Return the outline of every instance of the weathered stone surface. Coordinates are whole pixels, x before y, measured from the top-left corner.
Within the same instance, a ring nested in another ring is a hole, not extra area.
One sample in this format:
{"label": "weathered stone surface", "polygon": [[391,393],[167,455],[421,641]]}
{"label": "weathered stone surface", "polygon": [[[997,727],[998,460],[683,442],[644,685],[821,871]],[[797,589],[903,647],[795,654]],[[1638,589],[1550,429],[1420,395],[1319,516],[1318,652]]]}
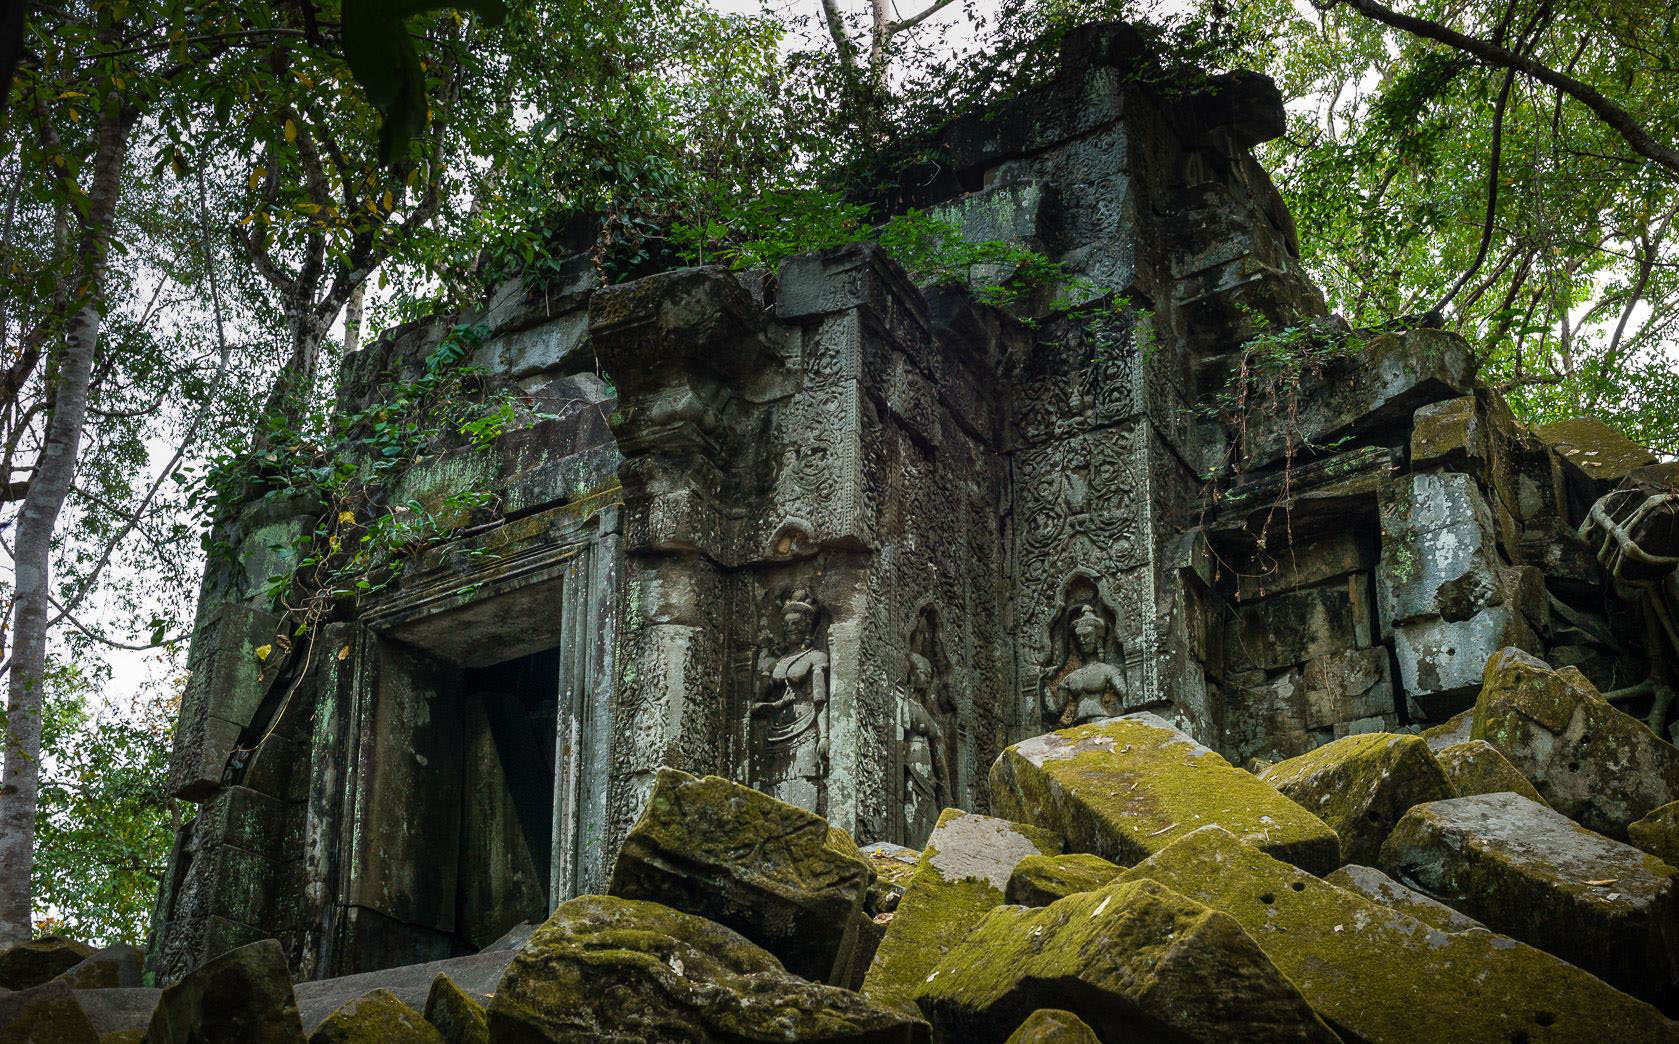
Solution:
{"label": "weathered stone surface", "polygon": [[1073,1013],[1061,1009],[1045,1008],[1032,1013],[1009,1037],[1006,1044],[1102,1044],[1092,1030]]}
{"label": "weathered stone surface", "polygon": [[1487,429],[1480,416],[1475,396],[1470,395],[1422,406],[1413,414],[1410,445],[1410,460],[1414,468],[1442,465],[1454,470],[1475,472],[1484,468],[1488,460]]}
{"label": "weathered stone surface", "polygon": [[1679,796],[1679,749],[1655,736],[1642,722],[1612,707],[1576,669],[1553,671],[1544,662],[1517,649],[1503,649],[1487,662],[1481,692],[1476,705],[1472,738],[1489,741],[1529,780],[1552,807],[1579,823],[1614,839],[1626,839],[1627,825]]}
{"label": "weathered stone surface", "polygon": [[1340,839],[1342,863],[1373,863],[1387,835],[1407,809],[1421,801],[1435,801],[1453,796],[1451,785],[1422,738],[1386,732],[1373,732],[1338,740],[1272,766],[1260,778],[1329,825]]}
{"label": "weathered stone surface", "polygon": [[1432,898],[1401,884],[1375,867],[1352,864],[1342,867],[1325,877],[1326,882],[1356,893],[1384,906],[1409,915],[1442,931],[1451,932],[1465,931],[1485,927],[1477,921]]}
{"label": "weathered stone surface", "polygon": [[94,948],[79,942],[57,936],[46,936],[39,939],[16,944],[0,953],[0,988],[22,990],[41,985],[76,966],[95,952]]}
{"label": "weathered stone surface", "polygon": [[77,1003],[73,991],[62,983],[50,982],[25,990],[0,993],[0,1044],[98,1044],[99,1037],[92,1024]]}
{"label": "weathered stone surface", "polygon": [[1335,1041],[1299,993],[1233,919],[1150,880],[1130,880],[1059,900],[1039,910],[1004,905],[990,912],[964,941],[941,960],[918,989],[916,1000],[943,1038],[983,1044],[1003,1041],[1033,1010],[1052,1004],[1064,1004],[1105,1039],[1153,1038],[1190,1041]]}
{"label": "weathered stone surface", "polygon": [[74,995],[78,1004],[101,1038],[120,1033],[132,1033],[137,1039],[145,1034],[162,992],[155,988],[75,989]]}
{"label": "weathered stone surface", "polygon": [[1595,417],[1578,417],[1537,426],[1533,431],[1539,440],[1557,452],[1575,473],[1585,478],[1590,485],[1588,494],[1593,500],[1636,469],[1657,463],[1657,458],[1646,448],[1639,445]]}
{"label": "weathered stone surface", "polygon": [[1460,712],[1443,722],[1423,730],[1420,734],[1437,756],[1443,749],[1469,740],[1474,720],[1474,712],[1471,708]]}
{"label": "weathered stone surface", "polygon": [[1297,418],[1270,418],[1251,438],[1249,467],[1282,457],[1293,431],[1296,440],[1302,431],[1315,440],[1327,442],[1345,433],[1366,431],[1409,416],[1421,405],[1463,395],[1471,391],[1475,364],[1473,354],[1461,339],[1439,330],[1418,329],[1375,336],[1320,375],[1310,385]]}
{"label": "weathered stone surface", "polygon": [[1436,753],[1436,759],[1447,777],[1456,796],[1512,792],[1537,802],[1545,803],[1534,785],[1492,745],[1483,740],[1468,740],[1445,747]]}
{"label": "weathered stone surface", "polygon": [[1202,825],[1217,824],[1260,846],[1263,850],[1314,873],[1326,873],[1339,863],[1339,840],[1323,821],[1153,714],[1140,713],[1043,735],[1007,748],[991,769],[993,803],[1000,814],[1055,830],[1064,837],[1070,850],[1091,852],[1122,865],[1131,865]]}
{"label": "weathered stone surface", "polygon": [[518,947],[491,948],[478,954],[415,965],[408,965],[328,979],[296,983],[295,993],[305,1032],[311,1032],[329,1013],[348,1001],[376,989],[386,989],[410,1007],[424,1011],[436,979],[444,976],[480,1004],[486,1004]]}
{"label": "weathered stone surface", "polygon": [[774,956],[721,925],[647,901],[588,895],[562,904],[515,957],[489,1005],[488,1020],[493,1041],[564,1042],[587,1040],[679,1040],[696,1044],[732,1044],[745,1040],[879,1044],[927,1041],[928,1026],[919,1018],[873,1005],[853,991],[804,981],[787,973]]}
{"label": "weathered stone surface", "polygon": [[447,975],[439,974],[434,980],[424,1008],[424,1019],[437,1029],[446,1044],[489,1044],[487,1014],[479,1001],[456,985]]}
{"label": "weathered stone surface", "polygon": [[1052,856],[1028,856],[1017,864],[1009,879],[1005,894],[1006,903],[1035,907],[1041,907],[1072,894],[1099,889],[1120,876],[1124,868],[1087,852]]}
{"label": "weathered stone surface", "polygon": [[1543,950],[1488,932],[1447,933],[1273,859],[1218,827],[1205,827],[1127,871],[1127,879],[1150,878],[1236,918],[1320,1015],[1346,1039],[1381,1044],[1415,1044],[1420,1041],[1561,1042],[1612,1040],[1679,1042],[1679,1028],[1654,1009]]}
{"label": "weathered stone surface", "polygon": [[97,950],[77,964],[56,977],[77,990],[139,988],[141,984],[144,956],[140,950],[127,944],[118,943]]}
{"label": "weathered stone surface", "polygon": [[387,990],[376,990],[348,1002],[330,1014],[308,1039],[310,1044],[439,1044],[444,1040],[438,1029],[416,1011]]}
{"label": "weathered stone surface", "polygon": [[1450,799],[1416,806],[1397,825],[1380,852],[1384,871],[1499,931],[1549,951],[1623,989],[1651,999],[1662,997],[1679,982],[1679,899],[1674,895],[1679,871],[1645,852],[1586,830],[1554,810],[1509,792]]}
{"label": "weathered stone surface", "polygon": [[1628,826],[1628,839],[1631,844],[1673,866],[1679,867],[1679,800],[1662,806]]}
{"label": "weathered stone surface", "polygon": [[863,994],[876,1003],[913,1010],[915,990],[943,955],[960,942],[983,914],[1005,901],[1005,890],[1015,865],[1028,856],[1058,854],[1061,840],[1048,830],[949,808],[943,812],[922,853],[919,864],[892,918],[862,987]]}
{"label": "weathered stone surface", "polygon": [[210,1041],[247,1041],[251,1044],[300,1044],[304,1037],[283,948],[272,939],[252,943],[229,951],[214,958],[163,991],[147,1031],[148,1044],[198,1044]]}
{"label": "weathered stone surface", "polygon": [[625,839],[607,890],[616,897],[649,900],[729,926],[776,955],[791,972],[817,982],[843,983],[849,971],[856,921],[874,873],[848,837],[836,845],[827,822],[813,813],[716,776],[699,778],[669,768],[660,772],[641,818]]}

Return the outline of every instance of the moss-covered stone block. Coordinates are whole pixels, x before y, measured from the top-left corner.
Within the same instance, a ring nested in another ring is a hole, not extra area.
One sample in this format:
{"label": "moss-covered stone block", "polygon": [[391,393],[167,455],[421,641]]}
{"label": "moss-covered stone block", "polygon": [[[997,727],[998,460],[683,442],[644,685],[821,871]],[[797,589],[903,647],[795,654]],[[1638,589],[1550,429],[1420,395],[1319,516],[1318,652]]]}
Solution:
{"label": "moss-covered stone block", "polygon": [[1532,430],[1538,439],[1557,453],[1565,461],[1572,476],[1587,481],[1582,491],[1594,499],[1638,468],[1657,463],[1657,459],[1650,450],[1633,442],[1620,432],[1594,417],[1583,416],[1541,425]]}
{"label": "moss-covered stone block", "polygon": [[1470,708],[1454,715],[1442,723],[1423,730],[1420,734],[1436,754],[1447,747],[1469,740],[1474,718],[1474,710]]}
{"label": "moss-covered stone block", "polygon": [[1679,871],[1649,854],[1583,828],[1552,809],[1512,793],[1492,793],[1423,804],[1412,808],[1395,828],[1381,852],[1381,869],[1494,929],[1546,950],[1625,990],[1650,999],[1664,997],[1679,984],[1679,900],[1675,896]]}
{"label": "moss-covered stone block", "polygon": [[1279,858],[1315,873],[1326,873],[1339,864],[1339,842],[1333,830],[1318,817],[1153,714],[1139,713],[1042,735],[1006,748],[989,773],[994,807],[1001,815],[1042,826],[1060,833],[1070,851],[1094,853],[1128,867],[1201,826],[1218,824]]}
{"label": "moss-covered stone block", "polygon": [[1529,780],[1551,807],[1593,830],[1620,841],[1627,837],[1627,826],[1660,806],[1679,799],[1679,749],[1657,737],[1644,723],[1610,705],[1577,669],[1553,670],[1540,660],[1516,648],[1504,648],[1487,661],[1470,738],[1489,742]]}
{"label": "moss-covered stone block", "polygon": [[1475,396],[1469,395],[1422,406],[1413,413],[1410,446],[1410,458],[1413,469],[1431,466],[1448,466],[1457,470],[1472,470],[1478,473],[1485,469],[1488,456],[1487,427],[1482,421]]}
{"label": "moss-covered stone block", "polygon": [[1628,826],[1628,840],[1636,847],[1655,856],[1671,866],[1679,866],[1679,800],[1662,806]]}
{"label": "moss-covered stone block", "polygon": [[863,995],[878,1003],[905,1010],[915,1010],[914,997],[918,985],[949,950],[958,945],[984,914],[1004,902],[1007,883],[1016,865],[1028,856],[1057,854],[1061,849],[1060,839],[1049,830],[947,808],[929,837],[916,870],[894,912],[862,986]]}
{"label": "moss-covered stone block", "polygon": [[1386,907],[1409,915],[1442,931],[1455,932],[1486,928],[1481,923],[1428,896],[1401,884],[1376,867],[1349,864],[1338,869],[1324,878],[1327,882],[1363,896]]}
{"label": "moss-covered stone block", "polygon": [[25,991],[0,992],[0,1044],[100,1044],[95,1027],[77,1002],[71,989],[59,982]]}
{"label": "moss-covered stone block", "polygon": [[1313,1006],[1345,1039],[1380,1044],[1415,1044],[1420,1041],[1526,1041],[1533,1044],[1610,1040],[1679,1042],[1679,1028],[1652,1006],[1537,948],[1488,932],[1448,933],[1277,861],[1220,828],[1207,826],[1127,871],[1127,879],[1150,878],[1234,917]]}
{"label": "moss-covered stone block", "polygon": [[681,1041],[687,1044],[738,1044],[743,1041],[779,1041],[798,1044],[926,1044],[929,1026],[916,1015],[878,1007],[851,990],[806,981],[788,973],[774,956],[725,926],[651,902],[585,895],[562,904],[518,952],[499,983],[488,1009],[490,1039],[500,1042],[567,1044],[579,1041]]}
{"label": "moss-covered stone block", "polygon": [[388,990],[377,989],[349,1001],[328,1015],[309,1038],[309,1044],[444,1044],[444,1039],[437,1028]]}
{"label": "moss-covered stone block", "polygon": [[1033,855],[1021,860],[1010,876],[1004,895],[1007,903],[1035,907],[1045,906],[1066,896],[1098,889],[1110,883],[1123,873],[1123,867],[1087,852],[1052,856]]}
{"label": "moss-covered stone block", "polygon": [[25,990],[46,983],[79,964],[95,952],[93,947],[64,937],[48,935],[38,939],[15,944],[0,953],[0,988],[12,990]]}
{"label": "moss-covered stone block", "polygon": [[122,943],[116,943],[96,951],[56,978],[78,990],[95,989],[137,988],[142,985],[144,954],[138,948]]}
{"label": "moss-covered stone block", "polygon": [[1483,740],[1468,740],[1447,747],[1437,752],[1436,759],[1445,773],[1456,796],[1512,792],[1542,804],[1544,800],[1532,783],[1491,744]]}
{"label": "moss-covered stone block", "polygon": [[850,837],[813,813],[717,776],[697,777],[672,769],[661,769],[641,817],[624,840],[607,891],[622,898],[651,900],[732,928],[774,954],[793,973],[815,981],[843,984],[849,974],[857,919],[875,873]]}
{"label": "moss-covered stone block", "polygon": [[1336,832],[1340,841],[1340,862],[1373,864],[1387,833],[1412,804],[1454,797],[1454,791],[1424,740],[1418,736],[1387,733],[1367,733],[1341,738],[1269,768],[1261,778],[1299,805],[1318,816]]}
{"label": "moss-covered stone block", "polygon": [[483,1006],[444,973],[439,973],[432,982],[424,1012],[425,1019],[439,1031],[445,1044],[489,1044],[487,1016]]}
{"label": "moss-covered stone block", "polygon": [[198,1044],[210,1041],[239,1041],[254,1044],[302,1044],[304,1036],[284,950],[277,940],[265,939],[224,952],[193,971],[162,992],[146,1033],[149,1044]]}
{"label": "moss-covered stone block", "polygon": [[1151,880],[1129,880],[1061,899],[1039,910],[1005,905],[987,914],[961,944],[948,952],[919,986],[916,1000],[943,1039],[981,1044],[999,1044],[1038,1007],[1065,1006],[1106,1040],[1148,1039],[1215,1042],[1332,1041],[1336,1038],[1236,921]]}
{"label": "moss-covered stone block", "polygon": [[1032,1013],[1007,1040],[1006,1044],[1102,1044],[1093,1031],[1073,1013],[1061,1009],[1045,1008]]}

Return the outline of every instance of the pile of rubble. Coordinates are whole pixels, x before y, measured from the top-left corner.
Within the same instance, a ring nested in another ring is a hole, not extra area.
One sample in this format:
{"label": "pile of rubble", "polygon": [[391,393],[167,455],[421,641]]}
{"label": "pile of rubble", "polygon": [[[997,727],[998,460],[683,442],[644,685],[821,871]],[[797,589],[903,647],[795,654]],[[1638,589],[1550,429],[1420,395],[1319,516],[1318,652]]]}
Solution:
{"label": "pile of rubble", "polygon": [[862,848],[818,816],[723,779],[665,770],[619,856],[607,892],[566,901],[539,927],[475,957],[293,986],[279,944],[261,942],[227,952],[164,991],[137,989],[134,955],[48,940],[0,954],[0,1042],[273,1042],[321,1044],[622,1041],[1026,1044],[1030,1042],[1415,1042],[1679,1041],[1679,906],[1679,750],[1607,702],[1581,673],[1508,648],[1489,661],[1475,708],[1426,734],[1356,734],[1251,774],[1147,712],[1098,721],[1010,746],[991,768],[994,817],[947,809],[922,852],[879,843]]}

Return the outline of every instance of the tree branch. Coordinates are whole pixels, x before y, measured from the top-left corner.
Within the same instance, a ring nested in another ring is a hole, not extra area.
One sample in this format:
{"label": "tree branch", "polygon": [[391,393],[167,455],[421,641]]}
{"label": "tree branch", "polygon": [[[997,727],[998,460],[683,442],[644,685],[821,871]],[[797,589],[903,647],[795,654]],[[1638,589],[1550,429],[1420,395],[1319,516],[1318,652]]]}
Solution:
{"label": "tree branch", "polygon": [[1621,136],[1635,152],[1661,167],[1668,176],[1679,181],[1679,151],[1655,140],[1632,115],[1588,84],[1498,45],[1467,35],[1433,21],[1395,11],[1372,0],[1338,0],[1366,17],[1411,34],[1438,42],[1470,55],[1482,64],[1515,71],[1568,95],[1584,105]]}

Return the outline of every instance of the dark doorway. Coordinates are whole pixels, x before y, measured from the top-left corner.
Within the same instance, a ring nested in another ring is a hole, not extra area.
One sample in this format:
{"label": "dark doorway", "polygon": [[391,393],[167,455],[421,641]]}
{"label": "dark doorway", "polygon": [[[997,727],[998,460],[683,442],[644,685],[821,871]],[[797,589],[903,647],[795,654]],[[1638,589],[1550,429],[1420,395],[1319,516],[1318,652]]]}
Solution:
{"label": "dark doorway", "polygon": [[460,692],[464,711],[464,770],[456,915],[457,936],[462,950],[473,952],[501,937],[507,930],[523,921],[539,924],[549,912],[555,782],[556,720],[559,693],[560,657],[557,647],[498,664],[462,671]]}

